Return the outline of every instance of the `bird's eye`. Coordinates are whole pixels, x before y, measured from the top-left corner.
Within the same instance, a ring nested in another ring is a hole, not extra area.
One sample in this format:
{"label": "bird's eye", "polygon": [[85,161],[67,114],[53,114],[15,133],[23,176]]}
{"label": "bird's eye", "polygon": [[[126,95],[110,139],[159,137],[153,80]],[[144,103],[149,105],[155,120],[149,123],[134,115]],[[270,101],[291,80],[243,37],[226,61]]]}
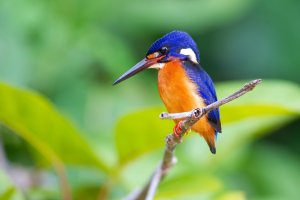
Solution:
{"label": "bird's eye", "polygon": [[160,49],[160,53],[164,55],[168,53],[169,49],[167,47],[163,47]]}
{"label": "bird's eye", "polygon": [[147,55],[146,54],[147,59],[151,59],[160,57],[161,56],[166,55],[169,51],[170,50],[166,47],[163,47],[161,48],[157,51],[151,54]]}

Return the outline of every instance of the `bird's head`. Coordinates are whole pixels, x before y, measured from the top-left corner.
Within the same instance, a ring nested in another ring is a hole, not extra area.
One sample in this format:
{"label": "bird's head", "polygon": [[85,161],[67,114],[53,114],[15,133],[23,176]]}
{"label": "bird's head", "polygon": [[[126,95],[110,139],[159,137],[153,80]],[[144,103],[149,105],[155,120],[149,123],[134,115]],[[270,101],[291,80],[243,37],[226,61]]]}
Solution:
{"label": "bird's head", "polygon": [[175,60],[180,60],[184,61],[188,60],[194,63],[199,63],[200,58],[196,43],[194,41],[188,33],[179,31],[172,31],[156,41],[152,44],[147,53],[145,58],[138,63],[126,72],[115,81],[114,85],[129,78],[134,75],[146,69],[153,68],[160,69],[164,67],[165,63]]}

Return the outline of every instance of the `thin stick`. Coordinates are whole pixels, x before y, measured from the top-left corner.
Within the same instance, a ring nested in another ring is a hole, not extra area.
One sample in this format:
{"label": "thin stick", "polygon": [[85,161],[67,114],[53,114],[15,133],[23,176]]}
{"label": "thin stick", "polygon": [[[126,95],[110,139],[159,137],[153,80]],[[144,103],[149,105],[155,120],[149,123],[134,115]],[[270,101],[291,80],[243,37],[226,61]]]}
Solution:
{"label": "thin stick", "polygon": [[143,189],[139,191],[129,195],[125,200],[151,200],[153,199],[160,181],[165,177],[168,172],[176,163],[176,158],[174,153],[176,146],[182,142],[181,138],[182,138],[186,131],[190,129],[200,118],[212,110],[217,108],[237,98],[254,89],[257,85],[262,82],[261,78],[250,82],[244,85],[244,87],[230,95],[203,108],[197,108],[189,112],[179,113],[162,113],[159,118],[166,119],[185,119],[179,122],[180,130],[175,133],[174,132],[170,134],[166,137],[166,145],[162,162],[160,164],[153,174],[148,182]]}
{"label": "thin stick", "polygon": [[[252,90],[256,86],[262,82],[262,80],[260,79],[256,79],[244,85],[243,88],[242,88],[236,92],[224,98],[209,105],[205,107],[204,107],[202,111],[206,113],[203,114],[209,113],[208,112],[221,106],[239,97]],[[163,119],[182,119],[186,118],[191,117],[192,113],[195,110],[191,110],[193,111],[178,113],[168,113],[164,112],[160,114],[160,118]]]}
{"label": "thin stick", "polygon": [[59,161],[55,161],[53,164],[54,167],[57,173],[59,178],[60,184],[62,195],[62,199],[65,200],[72,200],[72,195],[71,188],[68,181],[67,176],[64,165]]}

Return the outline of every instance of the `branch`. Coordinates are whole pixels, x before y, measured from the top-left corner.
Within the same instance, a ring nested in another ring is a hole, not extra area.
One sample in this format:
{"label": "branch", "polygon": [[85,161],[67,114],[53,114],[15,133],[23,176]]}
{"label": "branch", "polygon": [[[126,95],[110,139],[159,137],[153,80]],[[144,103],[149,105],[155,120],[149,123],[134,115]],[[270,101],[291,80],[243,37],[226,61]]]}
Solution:
{"label": "branch", "polygon": [[[241,89],[226,97],[207,106],[201,109],[199,109],[202,114],[200,114],[199,118],[200,118],[204,115],[212,110],[217,108],[233,100],[238,98],[248,92],[254,89],[257,85],[261,83],[263,81],[260,79],[256,79],[244,85]],[[176,113],[168,113],[164,112],[160,114],[160,118],[163,119],[180,119],[187,118],[191,117],[193,113],[196,109],[193,110],[188,112]]]}
{"label": "branch", "polygon": [[54,169],[55,169],[59,178],[61,192],[62,194],[62,199],[65,200],[70,200],[74,199],[72,197],[71,185],[70,187],[68,180],[67,175],[64,164],[59,161],[55,161],[57,162],[53,162]]}
{"label": "branch", "polygon": [[212,110],[217,108],[233,100],[238,98],[248,92],[254,89],[254,88],[263,81],[260,79],[256,79],[244,85],[241,89],[226,97],[207,106],[203,108],[196,108],[190,112],[174,113],[161,113],[160,118],[165,119],[184,119],[178,123],[179,129],[176,130],[176,133],[174,132],[170,134],[166,137],[166,145],[162,162],[161,162],[148,182],[143,189],[132,194],[125,200],[151,200],[153,199],[160,181],[161,181],[176,162],[176,158],[174,153],[176,146],[182,142],[181,138],[182,138],[186,131],[187,131],[203,116],[208,113]]}

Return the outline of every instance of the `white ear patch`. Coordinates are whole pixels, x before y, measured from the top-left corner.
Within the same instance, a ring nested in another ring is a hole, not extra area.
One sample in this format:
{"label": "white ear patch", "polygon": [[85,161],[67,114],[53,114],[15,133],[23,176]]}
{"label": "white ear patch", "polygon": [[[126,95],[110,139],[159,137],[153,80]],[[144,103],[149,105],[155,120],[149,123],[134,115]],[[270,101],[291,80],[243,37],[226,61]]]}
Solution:
{"label": "white ear patch", "polygon": [[186,48],[188,49],[182,49],[180,50],[180,54],[186,55],[189,56],[190,60],[193,62],[198,64],[198,63],[195,52],[190,48]]}
{"label": "white ear patch", "polygon": [[165,63],[157,63],[153,65],[152,65],[149,67],[147,68],[158,69],[162,69],[164,67]]}

